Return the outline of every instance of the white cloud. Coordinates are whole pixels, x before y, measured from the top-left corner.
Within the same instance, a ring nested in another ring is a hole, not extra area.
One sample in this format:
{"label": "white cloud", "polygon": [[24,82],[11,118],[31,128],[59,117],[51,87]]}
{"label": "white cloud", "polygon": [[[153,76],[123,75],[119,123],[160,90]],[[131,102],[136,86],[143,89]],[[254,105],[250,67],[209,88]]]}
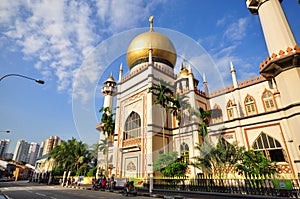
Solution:
{"label": "white cloud", "polygon": [[148,1],[146,4],[144,1],[128,0],[109,1],[103,0],[98,0],[96,4],[98,9],[97,14],[108,29],[106,31],[114,33],[125,29],[136,28],[137,23],[141,21],[150,16],[150,12],[151,8],[154,8],[156,4],[162,3],[162,1]]}
{"label": "white cloud", "polygon": [[245,37],[248,23],[248,18],[241,18],[236,21],[230,24],[229,25],[226,29],[224,33],[224,37],[229,40],[234,41],[241,40]]}
{"label": "white cloud", "polygon": [[[226,16],[216,22],[216,25],[224,30],[219,31],[218,35],[211,35],[200,42],[207,43],[209,47],[212,47],[208,50],[211,55],[222,77],[223,83],[224,81],[224,86],[229,86],[232,82],[230,70],[230,61],[232,61],[235,66],[237,72],[237,76],[239,81],[243,81],[245,79],[253,78],[256,74],[249,66],[248,60],[242,59],[236,55],[236,51],[239,47],[242,41],[246,36],[247,27],[249,18],[241,18],[232,20],[231,16]],[[219,89],[223,89],[214,87],[212,90]],[[210,81],[208,78],[208,83]]]}
{"label": "white cloud", "polygon": [[11,24],[14,20],[15,17],[19,11],[20,6],[22,5],[22,1],[18,0],[10,1],[12,0],[1,0],[0,7],[0,24],[5,26]]}
{"label": "white cloud", "polygon": [[[81,0],[75,1],[71,0],[65,1],[56,1],[46,0],[36,1],[14,0],[16,1],[2,0],[0,6],[0,23],[3,28],[1,30],[6,37],[23,52],[25,58],[29,58],[36,61],[34,67],[47,76],[43,78],[57,78],[57,90],[62,91],[69,91],[72,85],[75,73],[83,60],[88,57],[100,41],[118,32],[132,28],[136,28],[141,20],[145,20],[149,15],[151,9],[155,8],[155,4],[161,3],[165,1],[150,1],[146,2],[142,1],[128,0],[111,1],[101,0],[87,1]],[[10,49],[15,48],[15,46],[11,46]],[[94,79],[91,75],[89,78]]]}

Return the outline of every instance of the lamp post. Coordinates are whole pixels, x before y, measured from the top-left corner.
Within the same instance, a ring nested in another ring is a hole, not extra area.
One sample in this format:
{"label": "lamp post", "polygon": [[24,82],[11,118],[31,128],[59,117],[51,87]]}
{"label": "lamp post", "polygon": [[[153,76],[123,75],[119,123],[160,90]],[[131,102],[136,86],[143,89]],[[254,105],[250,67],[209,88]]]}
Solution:
{"label": "lamp post", "polygon": [[10,130],[0,130],[0,132],[10,133]]}
{"label": "lamp post", "polygon": [[16,76],[24,78],[35,81],[36,82],[40,84],[44,84],[45,82],[44,81],[39,79],[35,79],[30,77],[18,74],[9,74],[2,76],[0,79],[1,82],[4,78],[11,76]]}
{"label": "lamp post", "polygon": [[149,174],[148,172],[149,182],[149,192],[151,198],[153,187],[153,166],[152,168],[153,164],[148,164],[148,168],[150,168],[148,170]]}

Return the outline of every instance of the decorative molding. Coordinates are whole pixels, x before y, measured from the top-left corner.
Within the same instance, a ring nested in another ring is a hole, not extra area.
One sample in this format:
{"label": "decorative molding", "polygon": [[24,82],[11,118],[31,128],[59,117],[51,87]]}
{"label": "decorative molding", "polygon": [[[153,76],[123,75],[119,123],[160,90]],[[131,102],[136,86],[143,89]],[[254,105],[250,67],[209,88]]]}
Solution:
{"label": "decorative molding", "polygon": [[294,48],[289,47],[284,51],[285,50],[280,50],[278,53],[278,54],[273,53],[271,56],[272,57],[268,56],[267,57],[267,58],[260,63],[260,71],[261,71],[272,62],[277,61],[275,60],[281,59],[285,57],[293,55],[297,53],[300,53],[300,48],[297,44]]}

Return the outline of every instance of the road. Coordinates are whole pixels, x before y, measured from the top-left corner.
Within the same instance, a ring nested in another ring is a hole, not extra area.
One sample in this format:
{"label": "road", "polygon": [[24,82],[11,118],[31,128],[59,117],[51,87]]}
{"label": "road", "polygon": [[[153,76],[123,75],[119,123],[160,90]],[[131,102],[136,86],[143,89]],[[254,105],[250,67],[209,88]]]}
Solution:
{"label": "road", "polygon": [[[0,190],[9,197],[13,199],[87,199],[91,198],[104,199],[122,199],[129,198],[121,195],[122,194],[101,191],[97,191],[78,189],[67,188],[63,188],[59,186],[50,186],[34,183],[30,183],[22,181],[16,182],[0,182]],[[143,199],[149,199],[149,197],[138,196],[134,198]]]}
{"label": "road", "polygon": [[[58,186],[49,186],[41,184],[35,183],[29,183],[26,181],[19,181],[15,182],[0,182],[0,189],[3,193],[7,195],[12,199],[93,199],[91,198],[100,199],[123,199],[127,198],[146,199],[150,199],[150,197],[136,196],[138,197],[125,197],[118,193],[107,192],[103,191],[98,191],[79,189],[69,188],[65,188]],[[274,197],[259,196],[243,195],[234,194],[212,193],[199,192],[199,194],[192,194],[192,196],[186,197],[184,198],[187,199],[239,199],[243,198],[248,199],[260,199],[258,198],[267,199],[274,199]],[[165,198],[182,198],[183,193],[179,193],[169,197],[165,196]],[[284,198],[278,197],[276,199],[282,199]],[[156,197],[151,197],[153,199]]]}

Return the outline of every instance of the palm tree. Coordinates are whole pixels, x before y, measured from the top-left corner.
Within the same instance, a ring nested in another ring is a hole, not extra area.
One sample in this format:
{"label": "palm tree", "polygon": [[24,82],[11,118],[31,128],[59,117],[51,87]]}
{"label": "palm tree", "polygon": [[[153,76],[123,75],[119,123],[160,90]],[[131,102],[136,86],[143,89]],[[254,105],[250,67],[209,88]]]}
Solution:
{"label": "palm tree", "polygon": [[71,166],[72,160],[71,156],[69,154],[71,149],[66,141],[62,141],[62,143],[54,148],[50,153],[48,159],[54,158],[52,159],[54,159],[57,166],[62,168],[63,170],[68,171],[69,171]]}
{"label": "palm tree", "polygon": [[115,124],[114,113],[113,115],[109,107],[103,107],[98,111],[101,112],[102,112],[101,123],[102,121],[102,128],[104,135],[106,135],[108,137],[112,136],[114,134]]}
{"label": "palm tree", "polygon": [[173,94],[175,95],[171,97],[170,100],[172,103],[172,105],[168,107],[168,108],[175,118],[176,118],[177,122],[177,123],[179,127],[180,128],[182,113],[181,103],[179,102],[183,101],[180,99],[182,99],[180,95],[178,94]]}
{"label": "palm tree", "polygon": [[107,147],[108,139],[106,138],[104,139],[102,139],[98,146],[100,152],[104,153],[102,154],[107,154],[108,152],[108,145]]}
{"label": "palm tree", "polygon": [[[171,96],[173,95],[173,91],[169,88],[164,85],[163,85],[160,83],[157,84],[159,85],[153,85],[149,88],[150,92],[157,96],[154,102],[156,104],[160,104],[163,108],[165,110],[165,114],[167,115],[168,109],[168,105],[171,100]],[[163,144],[164,154],[165,152],[165,138],[164,125],[164,121],[163,121],[162,122],[163,140]],[[162,121],[163,119],[164,118],[163,115],[163,111],[162,113]]]}
{"label": "palm tree", "polygon": [[73,147],[74,153],[74,164],[76,171],[78,170],[81,165],[85,162],[88,162],[85,160],[90,160],[92,158],[90,153],[87,150],[88,146],[81,141],[79,142],[75,142],[74,145],[74,149]]}
{"label": "palm tree", "polygon": [[[170,101],[173,103],[168,108],[175,118],[176,118],[179,130],[179,137],[180,135],[180,131],[181,127],[182,119],[185,120],[185,115],[183,112],[184,110],[189,109],[190,109],[190,104],[186,101],[188,100],[188,96],[184,95],[180,95],[177,93],[170,98]],[[180,139],[180,144],[181,142],[181,136]]]}
{"label": "palm tree", "polygon": [[201,142],[202,141],[203,142],[205,137],[208,133],[207,127],[209,123],[210,115],[211,117],[212,112],[211,110],[205,111],[201,106],[196,113],[195,111],[196,116],[200,119],[199,132],[202,138]]}
{"label": "palm tree", "polygon": [[111,109],[108,107],[103,107],[98,111],[101,112],[102,112],[101,123],[102,121],[102,128],[103,134],[108,138],[107,147],[112,146],[113,141],[113,137],[115,128],[115,123],[114,114],[112,114]]}
{"label": "palm tree", "polygon": [[104,140],[103,138],[100,142],[98,146],[99,151],[103,153],[103,155],[106,155],[106,170],[108,170],[108,140],[106,137]]}
{"label": "palm tree", "polygon": [[91,159],[90,153],[87,149],[87,145],[85,145],[82,141],[78,142],[73,136],[72,139],[67,141],[62,141],[62,143],[54,148],[50,153],[48,159],[54,158],[53,159],[55,160],[56,166],[61,168],[68,173],[69,171],[73,173],[80,168],[80,166],[84,163],[89,163]]}
{"label": "palm tree", "polygon": [[[98,111],[101,112],[102,112],[101,123],[102,121],[102,130],[106,138],[101,141],[103,142],[99,144],[99,150],[103,152],[103,154],[106,154],[106,159],[107,167],[106,167],[108,170],[108,148],[113,142],[113,138],[115,127],[115,123],[114,114],[112,114],[110,107],[103,107]],[[106,145],[106,146],[104,145],[105,143]]]}
{"label": "palm tree", "polygon": [[224,138],[220,137],[218,141],[217,145],[215,146],[210,143],[209,144],[206,140],[204,144],[196,144],[196,149],[200,150],[200,155],[193,158],[196,160],[192,165],[200,169],[205,173],[209,173],[210,174],[214,173],[220,175],[224,174],[228,174],[238,161],[242,159],[242,153],[243,153],[245,149],[244,147],[240,147],[235,143],[231,144],[227,142]]}

